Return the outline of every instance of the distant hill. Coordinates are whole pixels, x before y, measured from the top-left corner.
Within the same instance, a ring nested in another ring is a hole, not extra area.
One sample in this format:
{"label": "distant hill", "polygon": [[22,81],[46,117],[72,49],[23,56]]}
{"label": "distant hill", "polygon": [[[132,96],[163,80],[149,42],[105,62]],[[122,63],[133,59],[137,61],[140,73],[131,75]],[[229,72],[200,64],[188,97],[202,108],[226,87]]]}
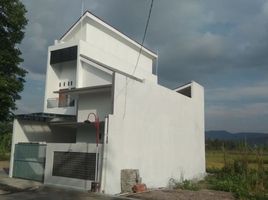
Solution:
{"label": "distant hill", "polygon": [[205,138],[208,139],[216,139],[228,141],[244,141],[246,140],[248,144],[255,145],[253,144],[260,145],[268,145],[268,133],[256,133],[248,132],[232,133],[222,130],[213,130],[211,131],[206,131],[205,134]]}

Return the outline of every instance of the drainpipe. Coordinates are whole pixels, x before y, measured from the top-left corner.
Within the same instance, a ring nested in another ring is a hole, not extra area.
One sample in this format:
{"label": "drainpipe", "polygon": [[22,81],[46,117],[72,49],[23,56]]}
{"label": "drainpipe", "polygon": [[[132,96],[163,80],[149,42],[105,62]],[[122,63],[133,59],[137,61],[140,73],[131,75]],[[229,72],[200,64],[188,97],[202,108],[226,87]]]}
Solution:
{"label": "drainpipe", "polygon": [[105,122],[104,133],[103,140],[102,157],[102,163],[101,176],[100,187],[100,191],[103,193],[105,193],[106,181],[106,177],[107,161],[107,152],[108,136],[109,119],[108,115],[106,116],[105,117]]}
{"label": "drainpipe", "polygon": [[87,119],[83,122],[88,123],[92,123],[89,119],[90,115],[93,115],[95,119],[94,121],[94,125],[96,130],[96,155],[95,172],[95,183],[94,183],[96,188],[91,188],[94,189],[95,189],[97,192],[99,187],[98,176],[99,158],[99,136],[100,126],[99,117],[94,113],[89,113]]}

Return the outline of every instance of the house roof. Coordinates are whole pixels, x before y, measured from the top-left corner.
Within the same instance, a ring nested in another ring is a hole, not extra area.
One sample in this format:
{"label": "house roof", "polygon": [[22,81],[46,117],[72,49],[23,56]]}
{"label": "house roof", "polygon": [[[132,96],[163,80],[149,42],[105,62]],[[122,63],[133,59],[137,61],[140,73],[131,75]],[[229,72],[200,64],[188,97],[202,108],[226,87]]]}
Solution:
{"label": "house roof", "polygon": [[156,53],[149,49],[143,46],[138,42],[132,39],[121,32],[117,29],[112,26],[95,15],[88,11],[85,11],[85,12],[70,28],[64,33],[60,39],[60,40],[64,40],[64,38],[66,38],[84,19],[88,18],[99,24],[104,27],[111,31],[118,36],[119,36],[130,43],[139,48],[143,47],[142,48],[142,51],[147,53],[153,57],[157,58],[158,57]]}

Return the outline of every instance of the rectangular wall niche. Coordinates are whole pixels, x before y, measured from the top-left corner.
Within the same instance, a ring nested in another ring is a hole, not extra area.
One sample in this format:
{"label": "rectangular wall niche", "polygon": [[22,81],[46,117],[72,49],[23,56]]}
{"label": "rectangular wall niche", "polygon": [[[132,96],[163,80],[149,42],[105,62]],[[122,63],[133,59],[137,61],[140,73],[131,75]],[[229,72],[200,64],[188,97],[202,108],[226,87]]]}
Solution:
{"label": "rectangular wall niche", "polygon": [[56,176],[81,179],[86,180],[95,180],[96,157],[96,153],[91,153],[69,152],[59,152],[55,151],[54,154],[54,159],[52,175]]}

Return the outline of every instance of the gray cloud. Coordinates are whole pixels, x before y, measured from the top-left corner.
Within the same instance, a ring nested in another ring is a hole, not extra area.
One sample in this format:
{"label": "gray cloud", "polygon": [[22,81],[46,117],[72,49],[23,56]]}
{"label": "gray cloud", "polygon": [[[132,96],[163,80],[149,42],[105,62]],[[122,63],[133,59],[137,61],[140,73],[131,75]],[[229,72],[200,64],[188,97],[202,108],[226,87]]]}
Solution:
{"label": "gray cloud", "polygon": [[[174,87],[194,79],[204,85],[207,90],[207,107],[206,114],[209,127],[224,125],[234,130],[242,126],[242,120],[239,116],[233,117],[233,122],[227,123],[229,117],[231,120],[234,112],[240,113],[234,107],[243,110],[245,105],[265,107],[268,94],[265,90],[268,85],[262,84],[268,77],[268,29],[268,0],[217,0],[190,1],[186,0],[155,0],[145,44],[146,46],[159,53],[159,79],[160,83],[169,87]],[[28,10],[29,25],[26,30],[26,35],[21,47],[25,61],[22,65],[31,72],[32,76],[43,76],[45,71],[47,52],[47,46],[53,44],[54,39],[59,39],[62,34],[77,20],[81,13],[81,1],[65,0],[23,0]],[[97,0],[84,0],[85,8],[137,41],[141,41],[150,4],[150,0]],[[249,115],[255,109],[250,109],[247,118],[252,117],[252,127],[258,127],[260,122],[255,122],[256,115]],[[268,126],[262,128],[268,132]],[[263,93],[261,103],[259,97]],[[227,98],[235,99],[236,103]],[[263,117],[268,113],[261,113]],[[240,95],[243,99],[236,98]],[[222,95],[223,92],[230,95]],[[228,112],[228,108],[234,109]]]}

